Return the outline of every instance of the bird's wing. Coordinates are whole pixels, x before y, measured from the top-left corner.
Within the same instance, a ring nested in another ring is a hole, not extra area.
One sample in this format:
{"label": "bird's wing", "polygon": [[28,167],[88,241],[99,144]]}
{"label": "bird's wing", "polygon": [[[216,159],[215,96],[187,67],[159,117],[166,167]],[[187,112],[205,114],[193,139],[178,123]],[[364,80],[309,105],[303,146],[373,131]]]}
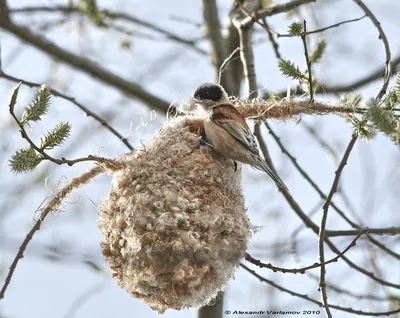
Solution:
{"label": "bird's wing", "polygon": [[224,104],[213,108],[213,112],[211,118],[211,120],[221,127],[239,142],[247,148],[254,155],[253,157],[255,161],[252,165],[253,167],[264,171],[277,183],[280,188],[288,189],[282,180],[274,170],[259,154],[258,147],[254,136],[243,117],[232,104]]}
{"label": "bird's wing", "polygon": [[222,128],[254,154],[259,154],[259,152],[257,144],[253,134],[242,116],[233,105],[228,104],[224,104],[213,108],[213,113],[211,119]]}

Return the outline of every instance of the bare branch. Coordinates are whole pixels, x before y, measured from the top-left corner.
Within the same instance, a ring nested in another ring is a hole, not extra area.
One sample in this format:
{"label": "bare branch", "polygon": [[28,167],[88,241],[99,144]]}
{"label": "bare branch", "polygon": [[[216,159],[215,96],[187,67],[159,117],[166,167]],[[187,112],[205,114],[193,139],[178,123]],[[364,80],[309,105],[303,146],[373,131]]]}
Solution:
{"label": "bare branch", "polygon": [[[373,71],[365,75],[351,83],[345,84],[341,84],[329,86],[324,83],[318,83],[314,93],[319,94],[336,94],[349,92],[353,92],[358,89],[373,82],[374,81],[385,77],[386,66],[380,67]],[[392,68],[392,72],[391,76],[400,70],[399,68],[400,62],[400,56],[396,56],[391,62]],[[299,85],[296,89],[295,95],[302,95],[306,93]],[[285,97],[287,93],[286,89],[281,91],[276,94],[279,96]]]}
{"label": "bare branch", "polygon": [[386,57],[385,66],[386,64],[385,73],[385,77],[383,85],[381,89],[376,98],[377,101],[379,102],[386,93],[389,83],[392,72],[391,67],[391,54],[388,40],[385,33],[382,28],[381,24],[371,10],[360,0],[352,0],[357,4],[360,6],[360,7],[370,19],[374,25],[377,29],[379,34],[379,39],[381,39],[383,43]]}
{"label": "bare branch", "polygon": [[51,199],[47,205],[42,211],[38,219],[32,228],[26,236],[19,248],[18,252],[9,268],[9,271],[6,277],[5,282],[3,286],[0,291],[0,300],[3,299],[8,286],[10,283],[16,268],[20,259],[24,257],[24,253],[29,243],[32,239],[34,235],[40,228],[45,219],[49,214],[57,209],[65,197],[70,194],[72,190],[77,188],[87,183],[96,176],[103,172],[104,172],[103,168],[97,166],[92,168],[87,172],[76,178],[73,178],[66,186],[56,193],[54,197]]}
{"label": "bare branch", "polygon": [[[311,178],[303,168],[299,164],[296,159],[288,150],[283,144],[280,139],[272,129],[269,124],[265,122],[265,125],[271,135],[283,153],[287,156],[294,166],[305,180],[310,184],[319,195],[321,199],[326,200],[327,196],[320,188]],[[330,202],[331,205],[344,220],[354,228],[359,229],[362,227],[351,221],[339,207],[333,202]]]}
{"label": "bare branch", "polygon": [[[319,234],[320,228],[305,214],[297,203],[289,193],[285,191],[281,191],[284,196],[289,204],[296,213],[308,227],[312,229],[314,233]],[[361,267],[356,265],[343,255],[342,259],[351,267],[359,271],[365,275],[387,286],[400,289],[400,285],[394,284],[378,278],[376,277],[370,272]],[[269,126],[266,127],[269,128],[270,132],[277,141],[282,150],[286,153],[296,166],[302,174],[318,192],[322,198],[326,198],[323,193],[302,169],[298,165],[294,157],[290,155],[277,138]],[[325,230],[325,240],[329,247],[337,254],[341,253],[335,246],[327,237],[345,236],[351,233],[355,234],[358,230],[339,231],[335,231]],[[400,228],[387,228],[384,230],[385,234],[396,235],[400,232]],[[379,229],[368,229],[369,234],[377,234],[382,233]],[[360,227],[352,222],[346,217],[346,221],[355,226],[353,227]],[[331,202],[331,203],[339,213],[340,210]],[[345,217],[345,214],[339,214],[343,217]]]}
{"label": "bare branch", "polygon": [[307,47],[306,32],[307,32],[306,25],[306,20],[304,20],[303,23],[303,30],[301,38],[303,43],[304,49],[304,53],[308,70],[308,77],[309,87],[310,93],[309,91],[310,97],[310,102],[312,103],[314,100],[313,82],[312,78],[311,63],[309,56]]}
{"label": "bare branch", "polygon": [[[292,209],[299,217],[307,227],[311,229],[315,234],[319,234],[320,229],[301,208],[297,202],[287,190],[281,187],[280,191]],[[377,281],[383,285],[392,287],[400,290],[400,284],[394,284],[385,280],[381,279],[377,277],[372,273],[357,265],[352,262],[344,255],[342,255],[342,259],[352,268],[367,276],[373,280]],[[341,253],[339,249],[331,242],[328,236],[340,236],[344,234],[357,233],[357,231],[332,231],[326,230],[325,232],[324,239],[332,251],[337,254]],[[391,228],[388,232],[392,234],[399,231],[399,228]]]}
{"label": "bare branch", "polygon": [[[346,295],[360,300],[365,299],[382,302],[383,301],[390,301],[390,297],[381,297],[374,294],[358,294],[343,288],[342,288],[335,284],[330,283],[326,283],[327,287],[331,290],[340,294]],[[299,255],[297,251],[297,244],[295,239],[296,237],[304,227],[301,225],[294,230],[290,236],[290,246],[291,254],[298,265],[299,263]],[[305,274],[309,277],[318,282],[319,280],[319,274],[318,276],[308,271]],[[319,209],[319,204],[307,215],[309,216],[314,215]]]}
{"label": "bare branch", "polygon": [[261,134],[260,124],[262,124],[260,122],[256,121],[254,123],[254,135],[256,138],[262,153],[263,153],[265,161],[266,161],[269,167],[276,171],[275,167],[274,166],[268,150],[267,145],[264,139]]}
{"label": "bare branch", "polygon": [[[230,94],[235,96],[239,96],[240,92],[241,83],[243,78],[243,66],[240,59],[240,53],[237,52],[235,57],[233,57],[228,67],[230,70],[232,85],[232,90]],[[226,40],[227,52],[233,52],[237,50],[240,46],[240,41],[239,34],[235,26],[234,26],[232,21],[228,27],[228,34]]]}
{"label": "bare branch", "polygon": [[68,309],[65,315],[64,314],[64,318],[73,318],[80,307],[96,294],[101,292],[105,287],[106,286],[104,282],[100,282],[102,283],[98,283],[91,287],[87,289],[75,299]]}
{"label": "bare branch", "polygon": [[359,233],[347,247],[339,254],[333,258],[329,260],[322,263],[314,263],[314,264],[299,268],[283,268],[274,266],[269,263],[269,264],[262,263],[261,261],[254,258],[249,254],[247,252],[245,259],[249,262],[261,268],[267,268],[275,272],[298,274],[298,273],[303,274],[308,270],[313,269],[324,266],[331,263],[337,262],[339,259],[341,257],[354,246],[355,246],[357,241],[362,235],[367,233],[369,229],[365,229]]}
{"label": "bare branch", "polygon": [[[247,98],[258,97],[258,92],[255,69],[254,60],[254,56],[252,44],[252,25],[242,25],[243,18],[243,14],[241,12],[237,12],[233,18],[232,21],[238,31],[240,40],[240,54],[248,90],[248,94]],[[259,1],[247,1],[244,9],[248,12],[252,12],[256,10],[259,6]],[[237,1],[240,8],[244,7]]]}
{"label": "bare branch", "polygon": [[0,21],[9,21],[9,10],[7,5],[7,1],[5,0],[0,0]]}
{"label": "bare branch", "polygon": [[[231,52],[229,56],[224,60],[219,69],[218,76],[218,84],[220,84],[225,88],[222,81],[222,75],[224,72],[228,67],[230,63],[234,61],[238,57],[234,57],[236,54],[240,49],[238,46],[233,52]],[[238,94],[234,94],[232,95],[236,95]]]}
{"label": "bare branch", "polygon": [[139,85],[122,78],[113,73],[98,66],[92,61],[65,50],[57,46],[51,42],[23,27],[17,25],[10,21],[0,21],[0,27],[16,36],[20,39],[43,51],[47,54],[97,79],[131,96],[140,100],[151,108],[161,112],[165,114],[170,104],[146,91]]}
{"label": "bare branch", "polygon": [[[169,31],[162,27],[157,26],[145,20],[140,19],[124,12],[118,12],[112,11],[105,9],[100,10],[104,16],[113,20],[127,21],[135,24],[140,25],[165,36],[169,39],[186,46],[190,48],[203,55],[207,55],[207,52],[200,48],[196,46],[197,40],[188,40],[181,37]],[[68,14],[74,13],[75,14],[82,14],[78,7],[58,6],[27,6],[22,8],[16,8],[8,11],[10,14],[21,13],[26,13],[30,14],[34,13],[47,12],[53,13],[54,12],[60,12]]]}
{"label": "bare branch", "polygon": [[[400,235],[400,227],[390,227],[386,228],[368,228],[368,234],[385,235]],[[356,235],[362,231],[362,229],[358,229],[360,230],[333,230],[335,231],[330,230],[326,230],[326,236],[329,237],[335,237],[352,235]]]}
{"label": "bare branch", "polygon": [[290,11],[302,5],[307,4],[318,1],[316,0],[294,0],[283,4],[279,4],[266,8],[259,10],[254,14],[250,17],[245,18],[241,23],[243,27],[250,25],[248,24],[253,24],[255,20],[257,20],[270,16]]}
{"label": "bare branch", "polygon": [[218,10],[216,0],[202,0],[202,4],[204,24],[205,27],[204,30],[205,35],[209,40],[211,47],[211,51],[210,55],[212,64],[214,67],[214,77],[215,81],[220,78],[220,84],[229,92],[233,92],[233,87],[231,69],[227,67],[224,72],[220,72],[220,71],[225,59],[229,53],[226,49],[226,44],[221,32],[221,27],[218,15]]}
{"label": "bare branch", "polygon": [[[326,223],[328,214],[328,210],[333,196],[337,190],[341,174],[346,164],[350,154],[352,150],[357,139],[356,137],[353,137],[350,142],[340,163],[338,168],[335,173],[335,177],[330,191],[323,207],[323,213],[321,219],[318,244],[319,246],[319,259],[321,264],[323,264],[325,260],[324,251],[324,243],[326,232]],[[319,284],[323,306],[328,317],[332,317],[329,307],[327,299],[326,285],[325,280],[325,273],[326,275],[325,265],[322,265],[320,269],[320,280]]]}
{"label": "bare branch", "polygon": [[[271,43],[276,57],[279,59],[281,58],[281,55],[279,51],[279,46],[273,35],[277,33],[272,30],[271,30],[267,23],[266,18],[262,18],[261,21],[257,20],[253,20],[253,22],[258,24],[259,25],[267,32],[269,40]],[[241,1],[237,1],[238,6],[244,14],[251,18],[252,17],[251,13],[247,11],[245,7],[239,2]]]}
{"label": "bare branch", "polygon": [[[283,287],[268,279],[263,277],[258,274],[253,270],[241,263],[240,266],[255,277],[261,281],[267,283],[277,289],[281,291],[289,294],[296,297],[309,301],[318,305],[322,307],[322,303],[315,299],[311,298],[307,295],[298,293]],[[400,308],[391,311],[381,312],[367,312],[346,307],[335,305],[330,304],[330,307],[337,310],[365,316],[378,316],[376,317],[393,315],[400,312]]]}
{"label": "bare branch", "polygon": [[226,55],[223,44],[223,39],[221,31],[221,27],[218,15],[218,10],[217,5],[215,0],[202,0],[202,6],[205,31],[205,35],[209,40],[212,48],[211,55],[211,59],[215,69],[219,70],[219,68],[222,64]]}
{"label": "bare branch", "polygon": [[274,51],[275,55],[277,59],[281,59],[282,57],[282,56],[279,51],[279,46],[274,36],[273,32],[270,32],[271,29],[270,28],[266,19],[267,18],[263,18],[262,20],[263,24],[264,25],[268,35],[268,37],[270,41]]}
{"label": "bare branch", "polygon": [[[254,97],[258,97],[258,91],[254,61],[254,56],[252,42],[252,31],[253,27],[252,25],[242,26],[241,22],[243,18],[243,12],[254,11],[259,7],[259,1],[247,1],[244,7],[238,0],[236,2],[241,11],[233,15],[232,21],[238,30],[240,42],[240,54],[248,91],[248,98]],[[254,124],[254,133],[259,143],[266,161],[273,170],[274,168],[267,146],[261,135],[260,126],[260,122],[256,121]]]}

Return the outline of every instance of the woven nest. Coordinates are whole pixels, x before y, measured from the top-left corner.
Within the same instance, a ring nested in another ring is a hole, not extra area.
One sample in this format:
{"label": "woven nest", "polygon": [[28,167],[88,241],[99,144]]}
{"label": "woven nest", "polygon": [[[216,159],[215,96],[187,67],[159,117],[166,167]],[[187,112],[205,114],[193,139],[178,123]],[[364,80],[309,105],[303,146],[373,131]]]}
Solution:
{"label": "woven nest", "polygon": [[244,256],[248,240],[251,234],[249,221],[245,213],[244,200],[240,186],[241,177],[240,168],[237,172],[232,161],[217,157],[207,146],[193,150],[198,140],[197,131],[202,129],[202,119],[186,117],[172,120],[165,125],[147,146],[126,156],[121,159],[122,169],[112,172],[113,182],[109,196],[101,205],[98,225],[103,236],[102,251],[119,285],[133,296],[151,305],[151,308],[161,313],[168,309],[197,308],[213,300],[233,275],[240,261]]}

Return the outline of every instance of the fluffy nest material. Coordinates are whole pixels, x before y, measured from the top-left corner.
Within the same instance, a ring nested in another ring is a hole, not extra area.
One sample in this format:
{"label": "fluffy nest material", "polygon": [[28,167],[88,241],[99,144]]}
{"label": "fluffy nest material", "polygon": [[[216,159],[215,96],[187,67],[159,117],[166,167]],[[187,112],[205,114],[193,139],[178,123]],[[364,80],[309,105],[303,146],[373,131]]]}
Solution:
{"label": "fluffy nest material", "polygon": [[225,286],[226,282],[233,277],[234,272],[245,253],[248,240],[251,234],[250,224],[245,212],[244,200],[241,188],[241,177],[240,166],[237,172],[232,161],[219,157],[207,146],[194,149],[198,141],[198,131],[203,128],[202,118],[184,117],[169,121],[158,133],[147,146],[121,158],[121,169],[111,172],[113,179],[112,188],[108,197],[101,206],[98,225],[103,236],[102,251],[119,285],[133,296],[149,304],[151,308],[161,313],[168,309],[196,308],[212,301]]}

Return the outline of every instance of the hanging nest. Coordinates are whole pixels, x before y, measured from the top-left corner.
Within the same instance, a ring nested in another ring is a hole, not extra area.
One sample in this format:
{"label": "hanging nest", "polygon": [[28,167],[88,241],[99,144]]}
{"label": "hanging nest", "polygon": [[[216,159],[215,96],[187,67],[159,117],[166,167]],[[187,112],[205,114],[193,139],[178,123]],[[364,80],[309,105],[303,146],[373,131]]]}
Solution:
{"label": "hanging nest", "polygon": [[167,309],[197,308],[213,300],[233,275],[240,261],[244,257],[248,240],[251,234],[249,221],[245,213],[244,199],[241,188],[241,177],[240,166],[237,172],[232,161],[219,157],[207,146],[194,149],[198,141],[198,131],[204,128],[202,118],[182,117],[170,121],[163,127],[148,145],[122,158],[120,169],[111,172],[113,179],[112,188],[108,197],[101,206],[98,225],[103,236],[102,251],[119,285],[133,296],[151,305],[152,309],[162,313]]}

